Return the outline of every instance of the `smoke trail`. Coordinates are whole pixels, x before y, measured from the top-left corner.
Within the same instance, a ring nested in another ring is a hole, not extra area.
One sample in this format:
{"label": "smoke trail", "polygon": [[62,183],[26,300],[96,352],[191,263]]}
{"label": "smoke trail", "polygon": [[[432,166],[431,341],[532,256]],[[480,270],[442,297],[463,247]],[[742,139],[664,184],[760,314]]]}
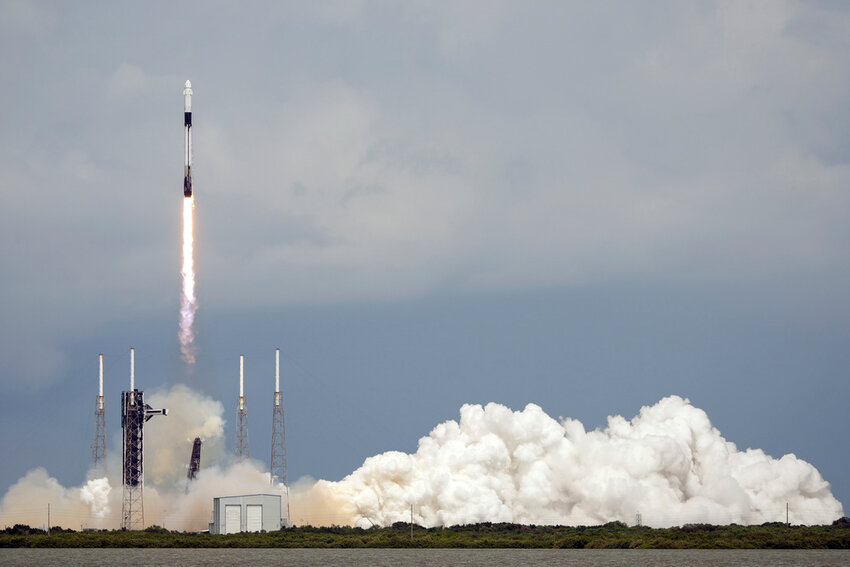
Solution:
{"label": "smoke trail", "polygon": [[194,333],[193,326],[195,313],[197,309],[197,304],[195,294],[195,279],[193,255],[193,219],[194,197],[184,197],[183,208],[183,261],[181,273],[182,277],[182,285],[180,315],[180,326],[178,335],[180,342],[182,357],[187,364],[194,364],[195,360],[194,347]]}

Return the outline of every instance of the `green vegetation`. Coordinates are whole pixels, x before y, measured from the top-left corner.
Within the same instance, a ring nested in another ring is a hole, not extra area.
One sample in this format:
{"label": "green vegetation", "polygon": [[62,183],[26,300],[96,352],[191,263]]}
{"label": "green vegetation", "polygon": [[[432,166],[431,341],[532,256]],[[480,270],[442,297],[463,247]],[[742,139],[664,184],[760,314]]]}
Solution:
{"label": "green vegetation", "polygon": [[0,533],[0,548],[19,547],[109,547],[209,548],[224,547],[247,548],[567,548],[742,549],[850,549],[850,521],[844,518],[828,526],[787,526],[778,522],[756,526],[692,524],[666,529],[654,529],[641,526],[629,527],[618,521],[599,526],[580,526],[574,527],[484,523],[446,528],[424,528],[414,525],[412,538],[409,524],[401,522],[385,528],[319,527],[304,526],[267,533],[246,533],[227,535],[215,535],[168,531],[156,526],[140,531],[76,531],[52,527],[50,536],[41,530],[19,524]]}

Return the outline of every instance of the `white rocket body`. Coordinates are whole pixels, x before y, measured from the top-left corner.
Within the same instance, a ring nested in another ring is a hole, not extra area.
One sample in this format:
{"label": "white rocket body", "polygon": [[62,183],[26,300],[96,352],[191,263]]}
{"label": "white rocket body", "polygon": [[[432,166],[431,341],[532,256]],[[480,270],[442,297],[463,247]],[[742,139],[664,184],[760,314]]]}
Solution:
{"label": "white rocket body", "polygon": [[192,153],[191,147],[192,143],[192,136],[191,132],[192,124],[191,98],[193,93],[190,80],[187,80],[184,87],[184,183],[184,198],[192,197],[191,159]]}

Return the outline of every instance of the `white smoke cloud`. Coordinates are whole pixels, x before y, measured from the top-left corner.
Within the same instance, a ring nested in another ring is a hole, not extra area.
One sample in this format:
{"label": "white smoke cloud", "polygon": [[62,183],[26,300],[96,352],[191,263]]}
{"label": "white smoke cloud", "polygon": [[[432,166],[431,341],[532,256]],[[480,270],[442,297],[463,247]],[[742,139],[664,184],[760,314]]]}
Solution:
{"label": "white smoke cloud", "polygon": [[[607,428],[588,431],[575,419],[554,420],[533,403],[518,412],[498,404],[462,406],[459,420],[442,423],[421,439],[414,455],[393,451],[368,458],[361,467],[339,482],[301,478],[291,489],[292,524],[381,526],[408,520],[412,504],[415,522],[425,526],[450,525],[488,521],[545,524],[599,524],[614,520],[633,523],[639,512],[644,524],[659,527],[693,522],[754,524],[784,520],[786,502],[790,506],[792,523],[824,524],[843,516],[843,509],[818,471],[810,464],[790,454],[776,460],[758,449],[739,450],[713,427],[704,411],[673,395],[643,409],[630,421],[620,416],[609,417]],[[249,460],[234,463],[224,449],[223,404],[179,384],[147,398],[152,407],[167,407],[170,415],[150,421],[145,430],[145,523],[181,530],[207,529],[214,497],[251,493],[274,493],[265,463]],[[52,525],[118,528],[121,523],[122,496],[120,470],[114,457],[120,450],[111,450],[110,478],[92,479],[82,487],[64,488],[41,467],[34,469],[10,487],[0,503],[0,522],[40,526],[46,523],[46,505],[51,503]],[[199,478],[187,486],[186,474],[192,442],[197,435],[204,440]]]}
{"label": "white smoke cloud", "polygon": [[815,524],[828,523],[843,515],[842,505],[832,496],[829,485],[812,465],[789,454],[777,460],[756,449],[740,451],[713,427],[704,411],[675,395],[643,408],[631,422],[619,416],[609,417],[607,428],[588,432],[580,422],[568,418],[559,423],[532,403],[518,413],[498,404],[462,406],[460,422],[443,422],[421,440],[416,454],[389,452],[367,459],[360,468],[338,483],[319,481],[311,490],[315,495],[340,504],[350,523],[365,526],[408,520],[412,503],[415,521],[426,526],[462,524],[487,521],[544,524],[599,524],[615,520],[633,523],[640,512],[643,523],[659,527],[694,522],[751,524],[785,519],[785,503],[789,503],[794,523]]}
{"label": "white smoke cloud", "polygon": [[112,512],[109,503],[109,496],[111,492],[111,488],[108,478],[103,477],[89,480],[80,490],[80,498],[84,503],[89,504],[91,511],[91,515],[95,518],[102,519]]}
{"label": "white smoke cloud", "polygon": [[188,492],[175,497],[164,490],[156,492],[156,496],[151,499],[152,504],[149,508],[146,491],[146,514],[149,509],[155,518],[162,518],[161,524],[171,529],[184,529],[199,530],[206,529],[211,519],[213,498],[223,496],[246,494],[281,494],[283,502],[284,494],[280,490],[271,488],[269,475],[263,464],[256,461],[245,460],[225,466],[215,466],[201,469],[196,479],[189,486]]}
{"label": "white smoke cloud", "polygon": [[48,503],[51,507],[51,524],[69,527],[81,526],[90,518],[91,512],[80,496],[80,488],[65,488],[42,467],[35,467],[9,488],[0,503],[0,519],[6,526],[18,523],[25,524],[35,527],[47,527]]}
{"label": "white smoke cloud", "polygon": [[144,431],[145,455],[145,482],[160,487],[185,485],[190,455],[195,437],[200,437],[203,443],[201,457],[203,466],[209,463],[216,464],[222,462],[226,454],[224,438],[224,407],[220,402],[193,390],[184,385],[177,385],[166,391],[157,391],[146,397],[146,402],[156,409],[165,408],[169,411],[166,417],[156,417],[147,424]]}
{"label": "white smoke cloud", "polygon": [[[180,384],[167,390],[155,392],[145,398],[153,408],[168,408],[168,416],[153,418],[145,427],[145,470],[144,507],[146,525],[156,524],[179,530],[203,530],[209,526],[213,497],[250,493],[276,493],[270,486],[270,478],[262,463],[248,460],[233,464],[225,451],[223,404]],[[33,526],[46,526],[48,502],[51,506],[51,525],[75,528],[117,528],[121,527],[122,491],[120,436],[113,438],[120,445],[110,448],[108,464],[109,478],[95,478],[80,487],[65,488],[42,467],[35,468],[10,487],[0,503],[0,521],[7,524],[24,523]],[[201,437],[203,443],[200,472],[197,479],[187,486],[187,470],[194,437]]]}

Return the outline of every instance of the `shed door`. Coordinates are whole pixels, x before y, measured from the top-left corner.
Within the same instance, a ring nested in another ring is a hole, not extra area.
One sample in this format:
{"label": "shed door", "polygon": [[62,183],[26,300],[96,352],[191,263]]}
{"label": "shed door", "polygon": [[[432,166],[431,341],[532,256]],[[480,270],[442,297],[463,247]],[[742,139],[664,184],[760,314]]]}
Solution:
{"label": "shed door", "polygon": [[262,530],[262,505],[247,505],[246,515],[247,525],[247,532],[258,532]]}
{"label": "shed door", "polygon": [[224,534],[237,533],[241,531],[241,505],[225,505],[225,519]]}

